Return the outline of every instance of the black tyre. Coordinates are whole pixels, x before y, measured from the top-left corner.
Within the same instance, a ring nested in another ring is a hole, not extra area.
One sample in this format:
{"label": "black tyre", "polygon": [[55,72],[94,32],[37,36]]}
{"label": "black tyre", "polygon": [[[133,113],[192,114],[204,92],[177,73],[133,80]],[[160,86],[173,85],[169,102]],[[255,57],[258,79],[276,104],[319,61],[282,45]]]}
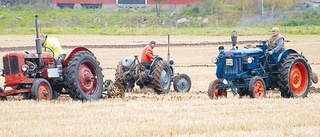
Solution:
{"label": "black tyre", "polygon": [[51,87],[51,86],[47,80],[40,78],[41,79],[37,79],[33,84],[31,88],[31,95],[32,99],[41,100],[51,100],[53,96],[53,91]]}
{"label": "black tyre", "polygon": [[242,98],[244,96],[249,95],[248,88],[237,88],[237,92],[238,92],[240,98]]}
{"label": "black tyre", "polygon": [[[5,96],[0,96],[0,100],[7,100],[7,97]],[[0,87],[0,93],[4,92],[3,88]]]}
{"label": "black tyre", "polygon": [[260,77],[259,76],[255,76],[250,79],[250,80],[248,89],[250,97],[253,98],[264,98],[266,95],[266,88],[264,80]]}
{"label": "black tyre", "polygon": [[70,97],[76,100],[94,100],[98,99],[102,97],[103,83],[103,79],[102,70],[95,56],[91,53],[87,51],[79,51],[79,52],[73,55],[68,62],[66,69],[66,81],[65,85],[67,89],[66,90],[70,93]]}
{"label": "black tyre", "polygon": [[218,86],[220,84],[224,84],[222,80],[216,79],[217,80],[212,80],[209,85],[208,91],[208,95],[210,99],[218,99],[220,97],[225,97],[225,98],[227,97],[227,93],[226,89],[219,89]]}
{"label": "black tyre", "polygon": [[174,78],[173,83],[174,90],[178,92],[189,92],[191,88],[191,81],[189,76],[185,74],[182,74],[178,75],[178,76]]}
{"label": "black tyre", "polygon": [[169,89],[170,91],[171,81],[171,73],[170,66],[166,61],[160,60],[156,65],[152,73],[153,78],[152,81],[154,87],[153,88],[155,92],[159,94],[168,93]]}
{"label": "black tyre", "polygon": [[12,7],[12,3],[8,1],[8,2],[5,3],[5,7]]}
{"label": "black tyre", "polygon": [[310,71],[311,69],[306,59],[302,55],[295,53],[293,53],[287,56],[287,57],[281,65],[280,72],[278,76],[280,80],[279,81],[281,96],[285,98],[296,97],[307,97],[308,92],[311,85]]}
{"label": "black tyre", "polygon": [[58,93],[61,93],[64,86],[62,85],[52,85],[53,95],[52,99],[56,99],[61,95]]}

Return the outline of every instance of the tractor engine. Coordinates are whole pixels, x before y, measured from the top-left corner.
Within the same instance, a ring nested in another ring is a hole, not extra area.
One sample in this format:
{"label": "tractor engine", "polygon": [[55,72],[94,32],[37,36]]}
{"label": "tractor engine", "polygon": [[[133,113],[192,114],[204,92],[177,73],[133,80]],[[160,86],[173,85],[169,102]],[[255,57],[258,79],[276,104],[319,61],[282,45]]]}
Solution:
{"label": "tractor engine", "polygon": [[42,64],[39,64],[39,61],[38,54],[25,52],[11,52],[3,56],[3,64],[4,68],[0,74],[5,77],[5,84],[8,86],[19,84],[22,84],[33,83],[33,81],[29,79],[34,78],[50,78],[57,77],[59,76],[58,71],[58,70],[55,66],[55,61],[52,55],[48,53],[43,53],[41,54]]}
{"label": "tractor engine", "polygon": [[261,75],[260,64],[262,60],[259,59],[265,54],[261,48],[253,48],[251,49],[244,49],[240,50],[236,49],[228,50],[222,53],[217,57],[212,58],[212,62],[216,64],[217,64],[217,73],[218,78],[223,78],[232,80],[234,79],[238,80],[243,78],[247,78],[250,75]]}

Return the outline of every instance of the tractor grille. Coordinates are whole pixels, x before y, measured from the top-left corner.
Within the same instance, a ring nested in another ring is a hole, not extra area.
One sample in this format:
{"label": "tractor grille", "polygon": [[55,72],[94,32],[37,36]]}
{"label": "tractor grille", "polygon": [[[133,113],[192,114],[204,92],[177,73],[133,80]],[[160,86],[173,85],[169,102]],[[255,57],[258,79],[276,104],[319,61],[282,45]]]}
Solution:
{"label": "tractor grille", "polygon": [[239,71],[238,67],[239,69],[239,65],[241,62],[242,61],[236,58],[233,58],[232,61],[232,65],[229,64],[231,64],[230,61],[228,66],[226,62],[225,67],[225,74],[237,74]]}
{"label": "tractor grille", "polygon": [[19,73],[18,58],[17,56],[7,56],[9,57],[4,57],[3,60],[4,74],[6,75],[17,74]]}

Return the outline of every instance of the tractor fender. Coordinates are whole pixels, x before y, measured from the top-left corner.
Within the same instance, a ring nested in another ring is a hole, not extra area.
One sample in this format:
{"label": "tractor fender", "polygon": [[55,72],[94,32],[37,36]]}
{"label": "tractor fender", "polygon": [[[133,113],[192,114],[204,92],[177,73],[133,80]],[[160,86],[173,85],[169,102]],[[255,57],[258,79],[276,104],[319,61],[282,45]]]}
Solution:
{"label": "tractor fender", "polygon": [[70,58],[75,54],[80,51],[87,51],[93,54],[90,50],[84,47],[78,47],[74,49],[68,54],[63,62],[63,66],[66,66]]}
{"label": "tractor fender", "polygon": [[298,53],[294,50],[292,49],[288,49],[280,53],[277,59],[276,66],[280,66],[282,62],[286,57],[292,53]]}
{"label": "tractor fender", "polygon": [[152,72],[156,65],[159,61],[163,60],[161,57],[157,56],[156,56],[152,62],[150,68],[150,72]]}

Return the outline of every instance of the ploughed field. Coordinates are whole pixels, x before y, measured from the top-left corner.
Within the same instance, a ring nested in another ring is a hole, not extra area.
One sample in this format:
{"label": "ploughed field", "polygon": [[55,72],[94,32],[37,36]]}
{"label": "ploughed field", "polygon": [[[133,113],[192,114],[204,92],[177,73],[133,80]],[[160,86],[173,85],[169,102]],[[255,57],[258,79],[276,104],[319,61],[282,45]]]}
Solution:
{"label": "ploughed field", "polygon": [[[269,91],[266,98],[261,100],[256,99],[233,97],[230,92],[227,99],[210,100],[206,93],[211,80],[216,79],[215,72],[216,66],[211,63],[211,58],[218,55],[218,46],[224,45],[226,50],[231,48],[230,36],[170,36],[170,59],[175,60],[176,72],[188,74],[193,82],[189,93],[177,93],[173,91],[166,95],[155,95],[151,89],[140,90],[136,87],[135,93],[126,93],[125,99],[102,99],[98,101],[88,102],[73,101],[66,95],[60,96],[58,100],[37,102],[32,100],[25,100],[21,101],[17,98],[12,98],[8,101],[0,102],[0,111],[2,115],[0,119],[0,134],[6,136],[44,135],[49,136],[74,136],[78,135],[89,136],[209,136],[320,136],[320,130],[320,97],[319,93],[320,84],[314,84],[308,98],[300,99],[282,99],[279,91]],[[55,35],[68,53],[76,46],[86,46],[94,53],[103,69],[104,79],[114,80],[115,69],[118,62],[126,56],[140,55],[143,46],[151,40],[156,40],[158,45],[153,53],[167,59],[167,36],[101,36]],[[314,72],[320,75],[320,36],[285,36],[286,40],[285,46],[296,50],[307,58]],[[0,37],[0,56],[12,50],[35,51],[35,36],[29,35],[6,35]],[[252,42],[256,45],[255,41],[266,40],[269,36],[238,36],[238,48],[243,48],[246,43]],[[0,85],[3,86],[4,78],[0,78]]]}

